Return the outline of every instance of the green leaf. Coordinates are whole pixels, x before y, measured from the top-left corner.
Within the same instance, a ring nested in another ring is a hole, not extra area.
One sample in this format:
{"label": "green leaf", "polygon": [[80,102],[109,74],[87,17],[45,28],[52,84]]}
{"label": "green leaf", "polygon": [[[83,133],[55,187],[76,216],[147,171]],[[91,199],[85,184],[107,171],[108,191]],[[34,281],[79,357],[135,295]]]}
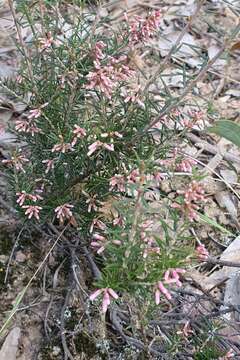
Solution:
{"label": "green leaf", "polygon": [[204,214],[198,213],[198,215],[201,221],[208,224],[209,225],[214,227],[221,231],[221,232],[231,236],[233,235],[230,231],[210,218],[206,215]]}
{"label": "green leaf", "polygon": [[218,121],[215,125],[207,129],[209,132],[214,133],[223,137],[239,147],[240,147],[240,125],[233,122],[234,121],[227,120],[223,120],[222,121]]}

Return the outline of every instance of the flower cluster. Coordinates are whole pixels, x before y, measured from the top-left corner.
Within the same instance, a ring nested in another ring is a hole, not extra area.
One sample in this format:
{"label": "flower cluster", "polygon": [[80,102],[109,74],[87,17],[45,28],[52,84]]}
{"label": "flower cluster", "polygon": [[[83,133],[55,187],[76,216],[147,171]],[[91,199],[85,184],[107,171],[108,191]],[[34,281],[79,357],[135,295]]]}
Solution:
{"label": "flower cluster", "polygon": [[154,222],[150,220],[146,220],[141,226],[140,239],[144,242],[144,246],[143,257],[144,259],[148,257],[148,255],[153,254],[160,254],[160,248],[157,244],[155,239],[151,234],[152,231],[151,230],[153,223]]}
{"label": "flower cluster", "polygon": [[18,171],[23,171],[21,172],[25,173],[25,171],[23,167],[24,164],[29,162],[29,159],[24,156],[21,154],[21,150],[19,150],[19,152],[14,154],[10,159],[6,159],[2,160],[2,163],[8,166],[13,167]]}
{"label": "flower cluster", "polygon": [[95,292],[90,295],[90,300],[92,301],[96,299],[99,295],[103,294],[102,307],[103,314],[104,312],[105,314],[107,310],[109,305],[110,305],[111,299],[111,298],[116,299],[118,299],[118,296],[114,290],[110,288],[102,288],[104,289],[99,289],[95,291]]}
{"label": "flower cluster", "polygon": [[63,224],[65,220],[69,220],[70,222],[70,223],[74,224],[75,223],[72,211],[71,210],[74,206],[70,204],[66,203],[62,205],[61,205],[56,208],[55,207],[55,211],[57,219],[59,219],[60,224]]}
{"label": "flower cluster", "polygon": [[134,45],[139,43],[140,42],[146,42],[151,38],[152,38],[154,34],[158,29],[160,24],[161,12],[158,10],[151,14],[145,19],[139,16],[135,16],[130,22],[127,17],[126,15],[126,21],[128,22],[130,33],[129,39],[130,43]]}
{"label": "flower cluster", "polygon": [[187,189],[183,191],[178,191],[178,194],[183,195],[184,199],[183,200],[183,204],[174,203],[172,206],[175,208],[180,209],[187,216],[190,221],[197,220],[198,218],[197,211],[200,207],[194,202],[201,202],[205,201],[205,197],[204,195],[205,193],[203,188],[202,185],[195,181],[192,181],[189,185]]}
{"label": "flower cluster", "polygon": [[105,47],[103,42],[100,42],[100,46],[98,43],[97,52],[95,46],[93,53],[97,60],[94,63],[95,70],[91,72],[87,75],[88,84],[86,85],[86,89],[93,90],[97,90],[104,94],[110,100],[114,91],[119,85],[120,83],[125,82],[132,78],[135,73],[127,64],[127,56],[123,55],[119,57],[114,57],[108,56],[107,64],[101,65],[100,61],[104,56],[101,50]]}
{"label": "flower cluster", "polygon": [[[169,269],[165,272],[164,277],[164,283],[167,284],[175,284],[179,287],[182,285],[179,274],[181,274],[185,273],[185,270],[180,268],[175,268],[177,269]],[[167,300],[171,300],[173,298],[172,297],[169,291],[164,285],[162,281],[158,281],[155,287],[155,302],[157,306],[160,302],[160,297],[162,293]]]}
{"label": "flower cluster", "polygon": [[176,170],[179,171],[180,171],[188,173],[192,173],[193,167],[195,164],[196,166],[196,161],[193,159],[187,157],[187,158],[181,160],[181,161],[178,165],[177,163]]}
{"label": "flower cluster", "polygon": [[202,243],[201,245],[199,245],[196,249],[197,255],[199,260],[203,261],[207,260],[209,256],[209,252],[208,251]]}

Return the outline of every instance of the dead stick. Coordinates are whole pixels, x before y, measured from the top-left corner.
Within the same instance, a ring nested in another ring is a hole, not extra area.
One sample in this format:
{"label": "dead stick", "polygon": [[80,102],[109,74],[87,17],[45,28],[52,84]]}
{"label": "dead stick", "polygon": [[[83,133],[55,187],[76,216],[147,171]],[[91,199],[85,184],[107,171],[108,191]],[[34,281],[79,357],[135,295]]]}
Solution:
{"label": "dead stick", "polygon": [[198,4],[196,9],[194,13],[190,18],[189,22],[187,24],[183,29],[177,39],[174,45],[173,45],[168,53],[157,69],[153,76],[148,80],[144,88],[143,92],[146,93],[150,85],[155,81],[158,76],[165,68],[171,58],[171,57],[175,51],[182,40],[184,36],[189,30],[191,28],[192,24],[199,12],[205,0],[201,0]]}
{"label": "dead stick", "polygon": [[[212,145],[207,142],[208,141],[203,141],[201,138],[196,135],[192,133],[188,133],[184,135],[191,141],[199,148],[204,148],[202,149],[214,155],[218,153],[218,149],[217,146]],[[240,164],[240,157],[238,157],[230,153],[227,153],[223,154],[223,159],[230,162],[234,162],[238,164]]]}
{"label": "dead stick", "polygon": [[240,29],[240,20],[238,24],[232,32],[233,34],[224,44],[211,60],[209,60],[205,66],[201,69],[196,77],[189,84],[179,97],[175,98],[170,105],[165,105],[160,113],[160,115],[156,118],[141,131],[137,133],[134,139],[135,141],[136,137],[143,136],[166,115],[172,110],[176,108],[183,100],[186,96],[188,94],[191,92],[198,82],[204,78],[208,72],[208,71],[220,56],[225,52],[227,47],[231,41],[238,33]]}

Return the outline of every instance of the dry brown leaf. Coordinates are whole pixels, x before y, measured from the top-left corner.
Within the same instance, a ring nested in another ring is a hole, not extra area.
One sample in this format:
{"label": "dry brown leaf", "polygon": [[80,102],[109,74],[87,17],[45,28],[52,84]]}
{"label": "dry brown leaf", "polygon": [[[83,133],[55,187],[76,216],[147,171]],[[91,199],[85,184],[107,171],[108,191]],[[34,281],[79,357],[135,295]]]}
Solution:
{"label": "dry brown leaf", "polygon": [[16,356],[18,348],[18,346],[20,335],[20,328],[18,327],[16,327],[12,329],[6,338],[2,347],[0,351],[0,360],[16,360]]}

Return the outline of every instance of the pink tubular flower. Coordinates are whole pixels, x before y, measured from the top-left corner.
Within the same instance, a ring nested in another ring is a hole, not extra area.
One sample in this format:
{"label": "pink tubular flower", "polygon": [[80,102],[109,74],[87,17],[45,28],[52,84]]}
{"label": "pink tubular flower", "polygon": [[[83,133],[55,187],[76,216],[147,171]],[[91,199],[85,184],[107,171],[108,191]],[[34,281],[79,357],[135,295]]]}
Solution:
{"label": "pink tubular flower", "polygon": [[172,298],[171,294],[170,293],[167,288],[166,289],[161,281],[158,281],[157,286],[156,284],[155,297],[155,301],[156,305],[159,305],[160,301],[160,295],[163,294],[167,300],[171,300]]}
{"label": "pink tubular flower", "polygon": [[186,273],[185,272],[185,270],[180,268],[175,268],[177,269],[169,269],[165,272],[164,277],[164,282],[167,284],[176,283],[176,285],[180,287],[182,284],[179,279],[180,279],[179,273],[180,274]]}
{"label": "pink tubular flower", "polygon": [[98,61],[104,58],[104,55],[102,51],[107,45],[102,41],[98,41],[98,43],[97,41],[93,50],[93,56],[96,61]]}
{"label": "pink tubular flower", "polygon": [[73,149],[70,143],[65,143],[63,139],[63,136],[61,135],[59,136],[60,140],[60,143],[57,144],[53,146],[52,150],[50,151],[54,152],[58,152],[65,153],[68,151],[72,151]]}
{"label": "pink tubular flower", "polygon": [[47,165],[46,166],[45,174],[48,174],[49,171],[54,169],[54,165],[55,167],[54,163],[55,159],[45,159],[47,160],[43,160],[42,163]]}
{"label": "pink tubular flower", "polygon": [[204,245],[199,245],[196,249],[197,254],[199,259],[200,260],[204,261],[208,259],[209,255],[209,253],[207,249],[206,249]]}
{"label": "pink tubular flower", "polygon": [[141,87],[142,86],[138,85],[133,86],[135,87],[131,86],[132,87],[128,86],[127,88],[123,88],[121,91],[121,95],[124,99],[124,102],[127,103],[135,103],[139,105],[139,107],[143,108],[144,110],[145,106],[143,102],[142,102],[140,98],[140,93]]}
{"label": "pink tubular flower", "polygon": [[19,198],[15,201],[20,205],[18,206],[22,206],[23,204],[26,200],[30,200],[34,202],[36,202],[38,200],[43,200],[43,199],[40,195],[36,194],[36,195],[25,193],[27,192],[23,191],[21,192],[17,192],[16,194],[18,197]]}
{"label": "pink tubular flower", "polygon": [[72,220],[73,216],[71,209],[74,207],[73,205],[66,203],[62,205],[55,208],[55,211],[56,215],[60,222],[60,224],[64,224],[63,223],[65,219]]}
{"label": "pink tubular flower", "polygon": [[34,205],[25,205],[21,207],[25,209],[26,209],[25,214],[26,215],[28,215],[28,219],[32,219],[30,218],[35,217],[38,221],[39,219],[39,211],[42,210],[42,207]]}
{"label": "pink tubular flower", "polygon": [[50,32],[47,33],[45,38],[39,38],[40,49],[43,51],[48,49],[54,44],[54,40]]}
{"label": "pink tubular flower", "polygon": [[90,300],[93,301],[100,295],[103,293],[102,309],[103,313],[106,313],[107,310],[109,305],[110,305],[111,298],[116,299],[118,299],[118,296],[114,290],[110,288],[102,288],[104,289],[99,289],[95,291],[95,292],[90,295]]}
{"label": "pink tubular flower", "polygon": [[86,130],[75,124],[74,126],[75,128],[73,131],[74,137],[71,143],[72,147],[73,145],[74,147],[77,142],[77,140],[82,138],[86,136]]}
{"label": "pink tubular flower", "polygon": [[194,202],[198,202],[201,201],[201,202],[205,201],[204,192],[204,190],[201,184],[197,183],[196,181],[192,181],[189,185],[187,189],[182,191],[178,191],[178,194],[182,194],[184,197],[184,202],[182,205],[175,203],[173,203],[172,207],[180,210],[188,217],[190,221],[197,220],[198,220],[198,216],[196,210],[200,209],[199,208],[199,206]]}
{"label": "pink tubular flower", "polygon": [[108,190],[112,191],[114,188],[118,188],[116,189],[121,192],[125,192],[126,190],[126,180],[124,176],[119,174],[115,174],[110,180],[110,189]]}
{"label": "pink tubular flower", "polygon": [[228,351],[224,356],[219,358],[218,360],[226,360],[231,359],[235,357],[235,355],[232,349]]}
{"label": "pink tubular flower", "polygon": [[107,239],[103,236],[99,234],[95,233],[94,235],[93,233],[93,237],[94,241],[91,242],[91,246],[96,250],[97,254],[101,254],[105,249],[105,247],[107,243]]}
{"label": "pink tubular flower", "polygon": [[104,67],[105,68],[100,68],[95,70],[94,72],[90,72],[86,77],[89,83],[86,85],[86,89],[93,90],[91,89],[96,89],[103,93],[108,99],[111,99],[112,94],[115,87],[114,81],[112,80],[111,79],[108,70]]}
{"label": "pink tubular flower", "polygon": [[135,16],[133,20],[130,21],[126,18],[129,24],[130,32],[130,36],[129,40],[133,45],[138,43],[141,42],[145,42],[149,40],[154,34],[155,32],[158,28],[159,27],[161,14],[159,10],[158,10],[151,14],[145,19],[139,16]]}
{"label": "pink tubular flower", "polygon": [[40,117],[41,115],[41,109],[37,109],[39,108],[31,110],[30,110],[28,115],[27,116],[29,120],[36,119]]}
{"label": "pink tubular flower", "polygon": [[195,160],[190,158],[185,158],[187,159],[184,159],[177,165],[176,170],[179,171],[192,173],[192,169],[193,165],[197,164]]}
{"label": "pink tubular flower", "polygon": [[128,175],[127,179],[128,183],[132,184],[135,183],[139,182],[140,178],[140,173],[138,169],[134,169],[134,171],[133,169],[129,175]]}
{"label": "pink tubular flower", "polygon": [[41,131],[41,129],[37,127],[37,126],[32,119],[28,121],[21,119],[23,120],[17,120],[15,126],[16,131],[21,132],[27,133],[31,133],[31,134],[33,137],[35,133],[40,133]]}
{"label": "pink tubular flower", "polygon": [[95,71],[91,72],[87,75],[88,83],[85,88],[90,90],[95,89],[101,92],[110,100],[114,91],[118,87],[120,82],[125,81],[132,77],[135,72],[129,68],[126,64],[127,60],[127,56],[121,56],[118,58],[108,57],[108,63],[104,66],[102,68],[98,58],[94,63],[95,67]]}
{"label": "pink tubular flower", "polygon": [[190,326],[190,321],[186,321],[182,329],[183,330],[178,331],[177,334],[183,334],[184,336],[184,337],[188,338],[192,333],[193,335],[193,331]]}
{"label": "pink tubular flower", "polygon": [[107,228],[106,224],[105,224],[100,220],[96,218],[97,219],[93,219],[92,224],[91,224],[89,232],[92,233],[94,228],[95,227],[103,231],[105,231]]}
{"label": "pink tubular flower", "polygon": [[114,146],[113,144],[109,144],[103,143],[102,142],[98,140],[99,141],[97,141],[92,144],[88,146],[89,152],[88,150],[87,156],[91,156],[94,152],[100,148],[103,148],[109,151],[114,151]]}
{"label": "pink tubular flower", "polygon": [[29,162],[29,159],[25,158],[24,156],[19,153],[11,157],[11,159],[6,159],[2,160],[2,163],[8,165],[6,166],[11,166],[15,167],[17,171],[21,171],[25,173],[25,171],[23,167],[23,164]]}

